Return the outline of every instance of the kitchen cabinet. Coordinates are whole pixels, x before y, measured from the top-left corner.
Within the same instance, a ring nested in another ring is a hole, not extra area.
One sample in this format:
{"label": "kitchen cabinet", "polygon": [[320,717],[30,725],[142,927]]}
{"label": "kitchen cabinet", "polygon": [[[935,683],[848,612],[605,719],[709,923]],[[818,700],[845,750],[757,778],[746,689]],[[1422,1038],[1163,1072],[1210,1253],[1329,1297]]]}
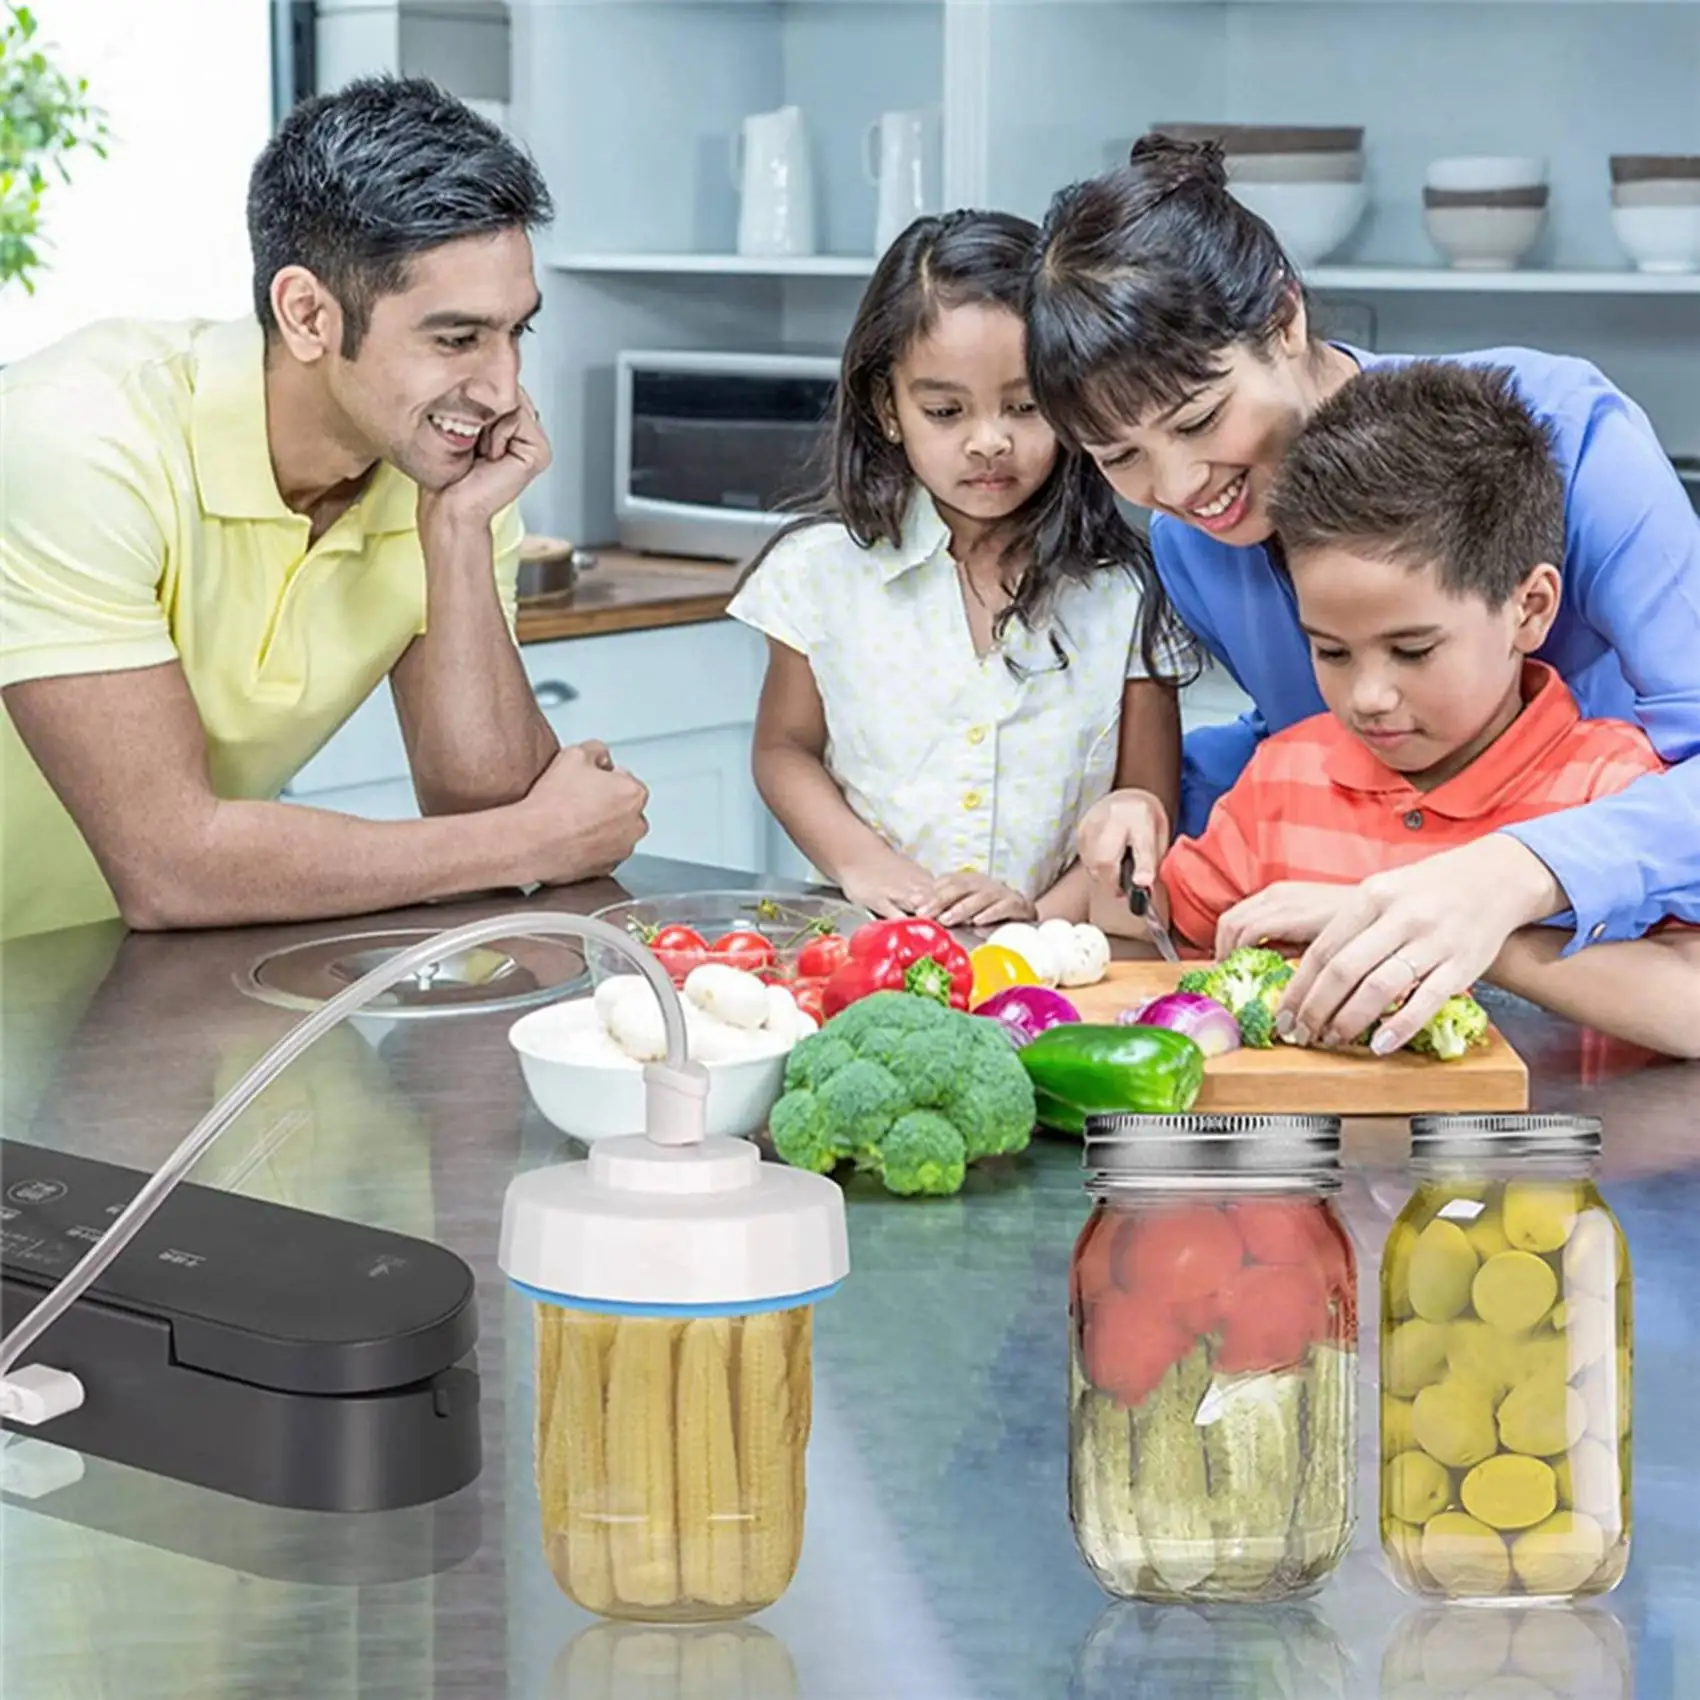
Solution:
{"label": "kitchen cabinet", "polygon": [[[1522,342],[1592,358],[1647,408],[1672,452],[1700,452],[1700,276],[1655,278],[1632,272],[1610,229],[1606,158],[1613,152],[1700,152],[1700,0],[1515,0],[1480,7],[1443,0],[633,0],[587,6],[511,0],[512,120],[549,177],[559,216],[538,242],[548,304],[528,359],[557,443],[556,470],[527,504],[532,526],[575,538],[612,536],[612,361],[620,347],[735,348],[839,344],[871,268],[876,194],[861,172],[863,133],[889,107],[934,110],[945,205],[1000,206],[1038,218],[1055,189],[1124,159],[1130,140],[1161,119],[1366,124],[1372,208],[1347,246],[1307,279],[1339,333],[1378,348],[1427,352]],[[1549,155],[1553,188],[1548,231],[1525,270],[1473,275],[1443,269],[1422,228],[1420,182],[1432,156],[1469,152]],[[813,156],[821,252],[805,259],[753,259],[735,254],[737,195],[728,166],[728,141],[744,115],[791,101],[804,108]]]}
{"label": "kitchen cabinet", "polygon": [[[645,853],[749,871],[767,871],[773,828],[750,774],[749,752],[766,651],[761,637],[729,619],[706,623],[526,645],[521,652],[526,674],[553,730],[564,744],[598,738],[651,788]],[[388,682],[382,684],[285,790],[285,798],[376,819],[413,819],[418,813]]]}

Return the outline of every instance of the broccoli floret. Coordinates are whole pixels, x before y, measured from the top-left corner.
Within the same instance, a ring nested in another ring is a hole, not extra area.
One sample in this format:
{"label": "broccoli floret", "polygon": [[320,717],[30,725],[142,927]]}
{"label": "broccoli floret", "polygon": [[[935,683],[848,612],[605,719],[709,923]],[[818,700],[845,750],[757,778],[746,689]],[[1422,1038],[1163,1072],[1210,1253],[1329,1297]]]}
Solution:
{"label": "broccoli floret", "polygon": [[1246,1005],[1260,995],[1271,975],[1283,974],[1282,985],[1291,977],[1292,969],[1279,952],[1262,947],[1241,947],[1207,972],[1201,991],[1237,1016]]}
{"label": "broccoli floret", "polygon": [[1187,993],[1208,996],[1207,986],[1214,971],[1214,967],[1200,967],[1183,973],[1177,983],[1177,991]]}
{"label": "broccoli floret", "polygon": [[1274,1041],[1273,1017],[1268,1007],[1262,1001],[1255,999],[1246,1004],[1237,1017],[1241,1041],[1247,1048],[1272,1048]]}
{"label": "broccoli floret", "polygon": [[1019,1151],[1027,1145],[1036,1118],[1032,1086],[1015,1050],[996,1024],[902,992],[861,998],[795,1047],[788,1062],[785,1091],[770,1116],[770,1133],[779,1156],[796,1166],[824,1174],[843,1159],[879,1174],[890,1191],[901,1193],[953,1193],[962,1185],[965,1165],[980,1156]]}
{"label": "broccoli floret", "polygon": [[1481,1005],[1468,993],[1451,996],[1409,1042],[1410,1049],[1444,1060],[1454,1060],[1464,1055],[1468,1049],[1487,1043],[1488,1016]]}
{"label": "broccoli floret", "polygon": [[965,1177],[966,1154],[964,1139],[955,1125],[935,1111],[916,1109],[901,1116],[891,1126],[883,1142],[877,1166],[887,1190],[902,1195],[950,1195],[960,1190]]}

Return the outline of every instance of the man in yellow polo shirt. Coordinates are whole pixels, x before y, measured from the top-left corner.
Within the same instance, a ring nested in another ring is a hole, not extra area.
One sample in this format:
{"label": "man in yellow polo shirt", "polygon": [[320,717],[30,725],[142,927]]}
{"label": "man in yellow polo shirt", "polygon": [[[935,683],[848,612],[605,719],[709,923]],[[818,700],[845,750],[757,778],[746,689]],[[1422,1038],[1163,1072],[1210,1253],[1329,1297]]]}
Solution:
{"label": "man in yellow polo shirt", "polygon": [[[519,382],[520,340],[539,307],[529,235],[551,212],[536,166],[497,129],[429,83],[375,78],[297,106],[256,163],[248,196],[257,317],[236,323],[99,323],[0,373],[0,939],[121,915],[137,928],[197,927],[351,914],[496,886],[579,880],[618,865],[644,833],[645,788],[595,744],[560,748],[535,702],[512,638],[521,491],[550,463],[547,438]],[[388,674],[424,819],[379,823],[275,801],[279,790]]]}

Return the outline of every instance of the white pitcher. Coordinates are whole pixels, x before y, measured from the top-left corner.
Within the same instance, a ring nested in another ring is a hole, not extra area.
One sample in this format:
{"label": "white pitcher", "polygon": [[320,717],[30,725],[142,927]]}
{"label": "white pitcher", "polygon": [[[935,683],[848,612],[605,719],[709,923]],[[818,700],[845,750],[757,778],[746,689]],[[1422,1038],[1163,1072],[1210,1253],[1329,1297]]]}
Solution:
{"label": "white pitcher", "polygon": [[742,255],[791,257],[813,255],[816,246],[813,180],[807,134],[801,109],[794,104],[776,110],[749,115],[731,138],[731,166],[733,181],[741,193],[737,251]]}
{"label": "white pitcher", "polygon": [[894,110],[885,112],[865,133],[863,167],[869,182],[877,187],[878,195],[874,243],[874,253],[880,256],[913,220],[933,209],[929,187],[933,176],[929,142],[930,114],[924,110]]}

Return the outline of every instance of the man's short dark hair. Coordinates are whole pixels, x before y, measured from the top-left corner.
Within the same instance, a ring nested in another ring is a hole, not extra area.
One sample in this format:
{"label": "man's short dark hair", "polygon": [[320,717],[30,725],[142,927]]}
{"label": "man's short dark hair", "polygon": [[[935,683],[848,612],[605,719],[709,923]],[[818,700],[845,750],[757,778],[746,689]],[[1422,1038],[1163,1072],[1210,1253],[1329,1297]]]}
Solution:
{"label": "man's short dark hair", "polygon": [[254,307],[268,338],[277,332],[269,291],[278,271],[293,264],[308,268],[333,292],[344,311],[343,356],[356,356],[377,298],[405,289],[409,257],[450,241],[545,225],[553,214],[550,195],[537,165],[498,128],[429,80],[375,77],[355,80],[336,92],[305,99],[290,112],[256,163],[250,179],[247,214],[254,265]]}
{"label": "man's short dark hair", "polygon": [[1508,369],[1438,361],[1372,368],[1349,381],[1317,411],[1290,448],[1270,496],[1271,518],[1289,558],[1328,546],[1415,569],[1433,568],[1449,593],[1480,596],[1493,608],[1503,606],[1536,564],[1562,565],[1565,539],[1565,491],[1549,428],[1528,410]]}

